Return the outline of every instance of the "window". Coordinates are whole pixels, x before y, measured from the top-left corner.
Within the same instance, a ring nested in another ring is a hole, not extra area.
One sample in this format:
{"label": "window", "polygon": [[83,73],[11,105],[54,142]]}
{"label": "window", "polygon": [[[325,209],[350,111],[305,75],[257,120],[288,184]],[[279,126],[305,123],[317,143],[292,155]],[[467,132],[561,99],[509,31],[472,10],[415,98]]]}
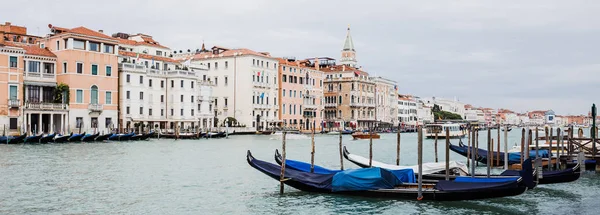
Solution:
{"label": "window", "polygon": [[225,61],[225,69],[229,68],[228,67],[228,61]]}
{"label": "window", "polygon": [[161,103],[164,102],[164,95],[161,95],[160,99],[161,97]]}
{"label": "window", "polygon": [[126,99],[130,99],[130,91],[126,91]]}
{"label": "window", "polygon": [[81,40],[74,40],[73,43],[73,48],[76,49],[80,49],[84,50],[85,48],[85,42]]}
{"label": "window", "polygon": [[191,109],[191,116],[194,116],[194,109]]}
{"label": "window", "polygon": [[94,85],[91,87],[90,96],[91,94],[91,99],[90,103],[93,104],[98,104],[98,87]]}
{"label": "window", "polygon": [[83,91],[81,90],[76,90],[76,103],[83,103]]}
{"label": "window", "polygon": [[162,56],[162,51],[158,50],[156,50],[156,55],[158,56]]}
{"label": "window", "polygon": [[283,106],[282,110],[282,114],[285,114],[285,104],[282,104],[282,108]]}
{"label": "window", "polygon": [[105,43],[104,48],[104,53],[108,53],[110,54],[114,53],[114,46],[112,45],[106,45]]}
{"label": "window", "polygon": [[180,82],[180,87],[183,88],[184,88],[184,82],[182,79]]}
{"label": "window", "polygon": [[78,74],[82,74],[83,72],[83,63],[77,63],[77,72]]}
{"label": "window", "polygon": [[10,56],[10,66],[11,68],[15,68],[17,67],[17,63],[18,59],[16,56]]}
{"label": "window", "polygon": [[149,87],[152,87],[152,79],[149,79]]}
{"label": "window", "polygon": [[10,98],[8,99],[13,100],[17,100],[18,96],[17,97],[18,93],[18,87],[14,85],[10,85],[10,92],[9,94]]}
{"label": "window", "polygon": [[180,115],[183,116],[184,116],[184,109],[180,109]]}
{"label": "window", "polygon": [[254,58],[253,61],[253,67],[256,63],[256,60]]}
{"label": "window", "polygon": [[126,107],[126,114],[130,114],[130,107]]}
{"label": "window", "polygon": [[218,68],[218,62],[215,62],[215,70],[219,69]]}
{"label": "window", "polygon": [[143,100],[143,92],[140,92],[140,94],[139,99],[142,100]]}
{"label": "window", "polygon": [[81,128],[83,122],[83,118],[81,117],[76,117],[76,128]]}
{"label": "window", "polygon": [[227,107],[228,105],[228,99],[226,98],[224,98],[224,106]]}
{"label": "window", "polygon": [[62,69],[63,73],[67,73],[67,62],[63,62],[63,68]]}
{"label": "window", "polygon": [[100,50],[100,44],[95,42],[89,42],[89,51],[94,51],[99,52]]}
{"label": "window", "polygon": [[194,87],[194,83],[195,82],[191,81],[191,85],[190,83],[192,90]]}
{"label": "window", "polygon": [[219,85],[218,84],[218,77],[215,76],[215,86]]}
{"label": "window", "polygon": [[161,85],[160,83],[161,88],[164,88],[164,82],[165,81],[161,80]]}
{"label": "window", "polygon": [[40,66],[40,62],[36,61],[29,61],[28,66],[28,70],[26,71],[31,72],[39,72]]}
{"label": "window", "polygon": [[148,114],[150,116],[152,116],[152,112],[153,112],[151,107],[150,109],[149,107]]}
{"label": "window", "polygon": [[112,102],[112,93],[109,91],[108,90],[105,94],[105,104],[111,104]]}
{"label": "window", "polygon": [[283,89],[282,92],[282,97],[285,97],[285,89]]}
{"label": "window", "polygon": [[126,76],[126,82],[129,83],[130,83],[130,76],[128,73]]}
{"label": "window", "polygon": [[207,69],[210,70],[210,66],[211,67],[209,62],[207,65]]}
{"label": "window", "polygon": [[180,101],[183,102],[184,102],[184,95],[180,95]]}
{"label": "window", "polygon": [[164,109],[161,109],[161,116],[164,116]]}
{"label": "window", "polygon": [[106,76],[111,76],[112,74],[112,67],[110,66],[106,66]]}
{"label": "window", "polygon": [[140,107],[139,110],[139,114],[142,115],[143,113],[143,107]]}
{"label": "window", "polygon": [[171,86],[173,89],[174,85],[174,80],[171,80]]}
{"label": "window", "polygon": [[92,65],[91,68],[91,74],[93,75],[97,75],[98,73],[98,66],[96,65]]}
{"label": "window", "polygon": [[228,78],[226,75],[224,78],[224,83],[226,87],[228,84]]}
{"label": "window", "polygon": [[56,41],[56,50],[60,50],[60,41]]}
{"label": "window", "polygon": [[139,83],[142,84],[143,84],[143,76],[140,75],[139,78]]}
{"label": "window", "polygon": [[269,67],[269,62],[267,62],[266,65],[266,67]]}
{"label": "window", "polygon": [[191,96],[191,101],[193,104],[194,100],[194,96]]}

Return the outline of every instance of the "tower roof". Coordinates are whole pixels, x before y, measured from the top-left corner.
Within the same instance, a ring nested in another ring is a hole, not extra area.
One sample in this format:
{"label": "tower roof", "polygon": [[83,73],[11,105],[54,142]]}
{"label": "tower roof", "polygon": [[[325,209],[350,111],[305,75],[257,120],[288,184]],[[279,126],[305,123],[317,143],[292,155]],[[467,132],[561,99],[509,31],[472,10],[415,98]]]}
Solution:
{"label": "tower roof", "polygon": [[348,27],[347,30],[347,35],[344,44],[343,50],[346,51],[355,51],[353,41],[350,32],[350,27]]}

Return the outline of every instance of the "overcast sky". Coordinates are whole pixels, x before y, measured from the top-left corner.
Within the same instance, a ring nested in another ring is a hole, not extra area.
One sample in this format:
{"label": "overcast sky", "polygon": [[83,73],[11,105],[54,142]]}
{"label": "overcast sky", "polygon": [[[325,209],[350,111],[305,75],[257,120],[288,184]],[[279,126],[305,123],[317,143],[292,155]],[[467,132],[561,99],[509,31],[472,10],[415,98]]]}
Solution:
{"label": "overcast sky", "polygon": [[[244,48],[270,52],[274,57],[293,56],[300,58],[323,56],[339,58],[347,26],[350,25],[359,63],[369,74],[387,77],[398,82],[401,93],[427,97],[431,96],[453,98],[478,106],[524,111],[538,109],[553,109],[559,114],[587,114],[592,103],[600,101],[600,42],[600,1],[344,1],[307,1],[303,0],[287,1],[242,0],[238,1],[178,1],[174,0],[104,1],[3,1],[0,20],[28,27],[29,34],[48,34],[48,24],[69,28],[83,26],[96,30],[102,29],[109,34],[118,32],[151,34],[158,42],[175,50],[199,48],[204,40],[208,48],[217,45],[233,48]],[[19,8],[10,11],[5,8]]]}

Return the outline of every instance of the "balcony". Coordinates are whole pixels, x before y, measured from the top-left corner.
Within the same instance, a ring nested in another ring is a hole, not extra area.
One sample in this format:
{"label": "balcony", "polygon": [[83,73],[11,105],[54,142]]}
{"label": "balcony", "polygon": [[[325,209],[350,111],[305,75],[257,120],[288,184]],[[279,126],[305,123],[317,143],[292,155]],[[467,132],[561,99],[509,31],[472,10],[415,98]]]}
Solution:
{"label": "balcony", "polygon": [[166,70],[147,68],[143,65],[134,64],[130,63],[119,63],[119,69],[126,72],[130,72],[145,73],[149,75],[157,76],[180,77],[192,77],[194,78],[198,76],[196,76],[196,72],[192,71],[184,70]]}
{"label": "balcony", "polygon": [[101,104],[96,104],[90,103],[88,106],[88,110],[92,112],[102,112],[103,108],[103,105]]}
{"label": "balcony", "polygon": [[315,110],[317,109],[317,105],[311,104],[303,104],[304,109],[307,110]]}
{"label": "balcony", "polygon": [[25,102],[25,109],[28,110],[37,110],[56,111],[64,111],[68,110],[68,104],[56,103],[39,103]]}
{"label": "balcony", "polygon": [[8,102],[8,107],[11,108],[19,108],[20,106],[20,100],[18,99],[9,99]]}
{"label": "balcony", "polygon": [[326,108],[331,107],[337,107],[337,104],[335,103],[328,103],[324,104],[325,109]]}
{"label": "balcony", "polygon": [[254,81],[253,84],[254,87],[261,88],[268,88],[269,86],[269,84],[265,82],[258,82]]}
{"label": "balcony", "polygon": [[261,104],[253,104],[253,108],[256,109],[269,109],[269,105]]}

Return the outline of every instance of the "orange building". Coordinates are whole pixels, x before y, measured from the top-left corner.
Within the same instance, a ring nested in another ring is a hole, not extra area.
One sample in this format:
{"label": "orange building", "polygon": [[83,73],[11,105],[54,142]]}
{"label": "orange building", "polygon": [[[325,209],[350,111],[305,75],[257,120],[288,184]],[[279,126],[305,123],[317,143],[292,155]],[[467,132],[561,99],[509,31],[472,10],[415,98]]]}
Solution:
{"label": "orange building", "polygon": [[57,82],[69,85],[69,113],[68,126],[70,131],[107,132],[112,128],[117,128],[118,96],[118,77],[117,73],[118,63],[118,40],[104,34],[102,30],[96,31],[83,27],[79,27],[70,29],[49,25],[51,33],[48,37],[44,38],[42,44],[57,55]]}

